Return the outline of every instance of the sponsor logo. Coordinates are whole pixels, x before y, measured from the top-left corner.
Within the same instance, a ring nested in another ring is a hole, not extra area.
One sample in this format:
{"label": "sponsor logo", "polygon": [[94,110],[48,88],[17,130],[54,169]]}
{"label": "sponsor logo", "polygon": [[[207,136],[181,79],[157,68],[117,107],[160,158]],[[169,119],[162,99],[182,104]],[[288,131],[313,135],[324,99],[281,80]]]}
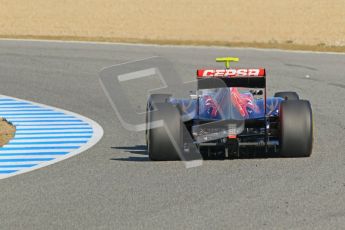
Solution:
{"label": "sponsor logo", "polygon": [[207,69],[203,70],[198,70],[197,73],[198,78],[207,77],[261,77],[265,76],[265,69]]}

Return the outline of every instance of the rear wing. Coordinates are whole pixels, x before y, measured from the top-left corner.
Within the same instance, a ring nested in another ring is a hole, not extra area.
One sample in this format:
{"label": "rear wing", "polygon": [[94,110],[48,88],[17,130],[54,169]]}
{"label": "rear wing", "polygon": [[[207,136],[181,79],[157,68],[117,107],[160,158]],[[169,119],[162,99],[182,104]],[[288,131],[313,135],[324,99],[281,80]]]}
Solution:
{"label": "rear wing", "polygon": [[266,88],[266,71],[262,67],[258,69],[205,69],[197,70],[198,88],[199,89],[223,88],[226,87],[237,87],[260,88]]}

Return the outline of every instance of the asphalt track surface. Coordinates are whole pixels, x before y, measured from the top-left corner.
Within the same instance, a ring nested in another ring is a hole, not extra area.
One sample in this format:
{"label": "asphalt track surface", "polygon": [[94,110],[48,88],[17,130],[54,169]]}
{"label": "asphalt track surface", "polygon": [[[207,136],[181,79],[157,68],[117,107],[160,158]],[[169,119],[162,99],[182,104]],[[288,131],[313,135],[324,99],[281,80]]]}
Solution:
{"label": "asphalt track surface", "polygon": [[[32,172],[0,180],[0,229],[292,229],[342,229],[345,222],[345,154],[344,145],[345,123],[344,115],[345,87],[345,55],[287,52],[270,50],[211,48],[147,46],[104,44],[7,41],[0,41],[0,89],[2,94],[46,104],[78,113],[95,120],[104,128],[104,137],[96,146],[72,158]],[[122,128],[99,84],[98,73],[104,67],[156,55],[163,56],[172,61],[187,80],[192,79],[197,68],[222,65],[214,64],[214,57],[231,55],[240,57],[242,66],[255,67],[262,66],[268,69],[269,94],[279,90],[296,90],[302,98],[311,100],[314,113],[315,140],[313,153],[310,158],[291,159],[277,158],[222,160],[205,161],[202,167],[186,169],[181,162],[149,162],[144,149],[144,133],[133,133]]]}

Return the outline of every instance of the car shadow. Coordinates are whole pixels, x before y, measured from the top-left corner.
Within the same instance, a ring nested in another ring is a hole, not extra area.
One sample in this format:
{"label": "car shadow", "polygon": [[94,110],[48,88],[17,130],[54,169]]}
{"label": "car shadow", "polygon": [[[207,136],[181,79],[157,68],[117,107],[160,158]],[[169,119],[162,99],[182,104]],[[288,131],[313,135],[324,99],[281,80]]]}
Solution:
{"label": "car shadow", "polygon": [[133,146],[123,146],[111,147],[111,149],[124,150],[126,152],[142,155],[148,155],[147,149],[146,145],[137,145]]}
{"label": "car shadow", "polygon": [[112,158],[109,160],[123,161],[127,161],[142,162],[149,161],[147,149],[146,145],[137,145],[133,146],[121,146],[111,147],[111,149],[123,150],[124,152],[128,152],[128,153],[140,155],[141,156],[130,156],[126,158]]}
{"label": "car shadow", "polygon": [[236,159],[261,159],[278,158],[284,158],[278,154],[280,153],[278,153],[273,151],[269,151],[267,152],[263,150],[264,151],[247,152],[242,152],[239,158],[233,158]]}
{"label": "car shadow", "polygon": [[[238,157],[234,157],[226,158],[222,156],[213,156],[209,157],[203,156],[203,160],[225,160],[230,159],[228,160],[250,159],[263,159],[280,158],[284,158],[278,154],[280,153],[278,153],[273,151],[269,151],[267,152],[263,150],[253,149],[252,150],[242,151],[240,156]],[[133,146],[121,146],[111,147],[111,149],[122,150],[129,153],[139,155],[141,156],[129,156],[126,158],[111,158],[110,160],[122,161],[141,162],[150,161],[148,157],[148,153],[146,145],[137,145]]]}

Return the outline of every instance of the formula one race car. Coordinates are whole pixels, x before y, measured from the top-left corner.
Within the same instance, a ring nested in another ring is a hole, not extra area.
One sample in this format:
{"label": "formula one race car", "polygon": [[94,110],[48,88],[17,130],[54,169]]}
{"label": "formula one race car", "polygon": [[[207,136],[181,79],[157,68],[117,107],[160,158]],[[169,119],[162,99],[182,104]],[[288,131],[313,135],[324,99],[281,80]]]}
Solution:
{"label": "formula one race car", "polygon": [[[311,104],[306,100],[300,100],[296,92],[278,92],[272,97],[266,97],[266,69],[236,69],[230,68],[230,62],[240,60],[237,58],[226,57],[228,58],[218,58],[217,61],[225,62],[227,69],[203,69],[197,71],[197,91],[187,99],[175,98],[168,94],[150,94],[147,105],[147,120],[146,139],[150,160],[177,160],[185,158],[194,151],[200,153],[204,156],[223,156],[229,158],[240,157],[242,151],[248,150],[253,151],[273,152],[286,157],[308,157],[312,154],[313,136],[313,124]],[[159,120],[164,122],[163,126],[156,125]]]}

